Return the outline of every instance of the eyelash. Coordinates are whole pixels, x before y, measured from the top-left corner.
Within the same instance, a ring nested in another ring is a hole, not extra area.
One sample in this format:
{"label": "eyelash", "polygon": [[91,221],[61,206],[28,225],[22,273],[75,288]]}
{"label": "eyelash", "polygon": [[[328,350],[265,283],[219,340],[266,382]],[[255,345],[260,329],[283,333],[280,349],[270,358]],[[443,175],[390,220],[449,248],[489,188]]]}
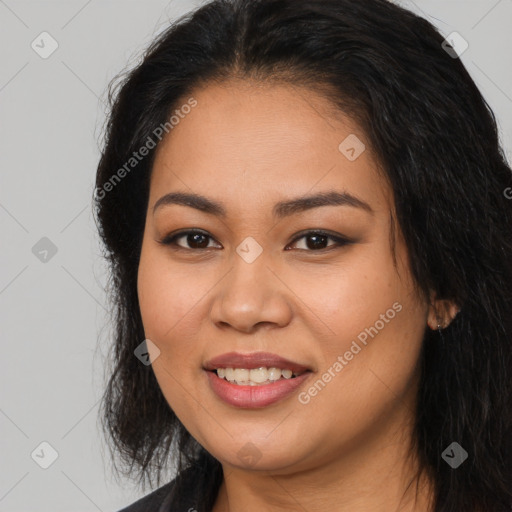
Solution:
{"label": "eyelash", "polygon": [[[289,243],[293,244],[303,238],[314,235],[319,235],[335,241],[335,244],[318,250],[308,249],[299,249],[300,251],[311,252],[324,252],[352,244],[354,241],[348,239],[340,236],[335,235],[323,230],[311,230],[301,233]],[[192,234],[198,234],[203,235],[209,239],[214,240],[208,233],[198,230],[185,230],[167,236],[158,242],[161,244],[167,246],[172,246],[173,250],[182,251],[192,251],[196,252],[201,251],[206,251],[212,248],[207,247],[198,249],[182,247],[176,244],[176,240]]]}

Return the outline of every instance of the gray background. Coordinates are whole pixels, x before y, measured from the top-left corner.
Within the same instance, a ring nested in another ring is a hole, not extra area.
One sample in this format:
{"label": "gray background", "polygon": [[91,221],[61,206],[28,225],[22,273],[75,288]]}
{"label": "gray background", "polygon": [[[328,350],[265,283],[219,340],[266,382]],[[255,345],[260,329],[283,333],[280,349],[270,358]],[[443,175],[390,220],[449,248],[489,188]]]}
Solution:
{"label": "gray background", "polygon": [[[104,290],[105,272],[90,205],[99,153],[98,142],[104,120],[107,83],[122,69],[135,65],[143,49],[171,20],[203,3],[199,1],[85,0],[49,1],[0,0],[0,220],[2,232],[0,283],[0,318],[2,347],[0,401],[1,452],[0,511],[116,511],[144,494],[129,482],[118,482],[113,479],[107,452],[97,424],[98,404],[103,387],[103,368],[108,332]],[[461,58],[497,116],[509,161],[512,155],[512,0],[404,1],[399,2],[433,22],[445,36],[456,30],[470,43]],[[58,42],[58,49],[45,60],[30,45],[45,30]],[[49,462],[50,450],[39,444],[45,441],[58,453],[58,458],[45,470],[34,461]],[[48,238],[57,250],[56,254],[39,252],[49,245]]]}

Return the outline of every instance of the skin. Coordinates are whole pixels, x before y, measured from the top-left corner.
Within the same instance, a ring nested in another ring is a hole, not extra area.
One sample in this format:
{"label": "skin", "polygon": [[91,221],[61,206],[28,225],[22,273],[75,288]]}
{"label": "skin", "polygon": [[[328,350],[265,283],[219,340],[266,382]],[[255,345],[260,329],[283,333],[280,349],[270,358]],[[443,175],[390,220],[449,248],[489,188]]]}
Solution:
{"label": "skin", "polygon": [[[223,464],[224,478],[213,512],[241,511],[428,511],[432,488],[426,479],[408,488],[418,464],[409,451],[417,390],[419,354],[425,329],[449,322],[455,311],[450,304],[424,300],[416,290],[411,277],[406,248],[399,230],[395,229],[397,269],[394,265],[390,243],[390,214],[395,214],[391,190],[378,171],[378,164],[368,148],[354,161],[349,161],[337,148],[348,135],[355,134],[363,143],[367,137],[353,121],[342,114],[333,115],[330,103],[315,93],[287,85],[265,85],[236,81],[211,84],[193,93],[198,105],[160,142],[154,162],[138,278],[138,290],[145,335],[161,350],[152,367],[166,400],[193,437]],[[268,351],[309,366],[313,371],[300,389],[283,400],[263,408],[242,409],[223,403],[211,389],[203,365],[210,358],[228,352]],[[350,206],[321,206],[277,220],[272,217],[272,207],[279,201],[317,192],[346,191],[369,204],[373,212]],[[306,391],[346,352],[361,332],[373,325],[397,302],[403,307],[306,405],[298,400],[298,393]],[[165,194],[178,191],[202,194],[223,204],[227,212],[225,219],[182,205],[166,205],[153,212],[154,203]],[[210,235],[198,244],[184,236],[176,241],[184,250],[158,243],[168,235],[183,228],[204,230]],[[355,240],[351,245],[339,246],[328,237],[315,246],[310,236],[295,240],[298,231],[321,229]],[[264,250],[251,264],[242,259],[235,249],[250,235]],[[257,462],[240,458],[238,452],[250,442]]]}

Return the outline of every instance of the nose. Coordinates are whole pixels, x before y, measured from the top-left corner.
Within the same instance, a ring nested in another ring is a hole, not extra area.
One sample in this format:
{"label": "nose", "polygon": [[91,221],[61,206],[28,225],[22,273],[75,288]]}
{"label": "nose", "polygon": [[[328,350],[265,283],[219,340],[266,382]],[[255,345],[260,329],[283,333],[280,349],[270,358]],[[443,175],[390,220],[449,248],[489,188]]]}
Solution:
{"label": "nose", "polygon": [[252,264],[235,254],[233,268],[218,285],[217,290],[210,313],[212,321],[220,328],[230,327],[244,333],[251,333],[263,325],[277,327],[285,327],[292,319],[291,294],[286,286],[269,264],[263,253]]}

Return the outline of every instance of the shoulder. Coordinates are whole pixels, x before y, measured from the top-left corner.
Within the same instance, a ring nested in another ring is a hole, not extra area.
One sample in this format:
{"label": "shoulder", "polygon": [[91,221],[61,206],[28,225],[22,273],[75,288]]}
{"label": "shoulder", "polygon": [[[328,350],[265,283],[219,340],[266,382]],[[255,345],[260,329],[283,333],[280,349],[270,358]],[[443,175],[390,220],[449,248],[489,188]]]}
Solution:
{"label": "shoulder", "polygon": [[162,506],[171,493],[176,481],[173,480],[133,503],[117,512],[158,512],[160,507]]}

